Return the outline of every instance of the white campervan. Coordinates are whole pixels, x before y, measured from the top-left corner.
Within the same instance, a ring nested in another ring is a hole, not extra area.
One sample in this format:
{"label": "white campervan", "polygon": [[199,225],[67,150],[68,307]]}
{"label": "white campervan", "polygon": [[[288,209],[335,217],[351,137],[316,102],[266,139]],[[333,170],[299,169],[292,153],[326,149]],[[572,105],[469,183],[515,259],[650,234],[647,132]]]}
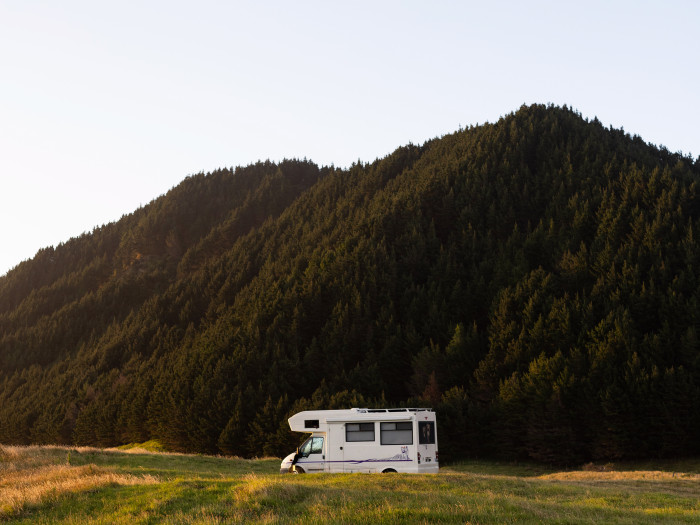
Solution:
{"label": "white campervan", "polygon": [[303,411],[289,418],[289,424],[292,431],[312,434],[297,450],[282,461],[280,472],[306,473],[323,472],[387,472],[438,473],[437,434],[435,413],[428,408],[375,409],[353,408],[344,410],[329,410]]}

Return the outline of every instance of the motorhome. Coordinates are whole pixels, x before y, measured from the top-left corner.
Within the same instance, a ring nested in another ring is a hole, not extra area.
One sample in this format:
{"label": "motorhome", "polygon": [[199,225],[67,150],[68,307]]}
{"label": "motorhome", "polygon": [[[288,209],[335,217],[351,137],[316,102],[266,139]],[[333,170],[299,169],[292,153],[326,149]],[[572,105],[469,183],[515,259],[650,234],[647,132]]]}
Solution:
{"label": "motorhome", "polygon": [[379,473],[397,472],[420,473],[437,473],[439,469],[438,458],[437,433],[435,413],[429,408],[405,408],[383,409],[354,408],[343,410],[320,410],[299,412],[288,419],[291,431],[309,433],[309,437],[296,452],[289,455],[283,460],[280,469],[281,473],[352,472]]}

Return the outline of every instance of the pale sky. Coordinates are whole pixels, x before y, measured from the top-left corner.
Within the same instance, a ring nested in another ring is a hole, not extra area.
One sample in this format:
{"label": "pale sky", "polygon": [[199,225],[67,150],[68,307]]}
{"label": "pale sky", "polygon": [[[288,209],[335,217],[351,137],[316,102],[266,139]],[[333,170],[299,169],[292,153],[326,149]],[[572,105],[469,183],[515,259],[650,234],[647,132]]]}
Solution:
{"label": "pale sky", "polygon": [[409,142],[418,144],[462,127],[493,121],[526,103],[568,104],[588,117],[641,136],[646,141],[698,157],[700,145],[700,2],[688,1],[410,1],[190,1],[0,0],[0,275],[46,246],[55,245],[131,212],[169,190],[188,175],[268,159],[307,158],[321,165],[349,166],[355,160],[372,161]]}

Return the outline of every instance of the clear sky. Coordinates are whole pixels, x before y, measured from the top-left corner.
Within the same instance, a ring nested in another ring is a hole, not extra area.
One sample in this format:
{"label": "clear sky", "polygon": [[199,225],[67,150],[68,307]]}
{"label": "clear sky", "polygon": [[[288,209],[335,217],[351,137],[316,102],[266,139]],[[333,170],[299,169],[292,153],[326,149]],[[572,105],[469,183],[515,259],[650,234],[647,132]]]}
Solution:
{"label": "clear sky", "polygon": [[324,165],[347,166],[357,159],[372,161],[409,142],[418,143],[472,124],[491,122],[525,104],[538,102],[572,106],[586,116],[640,135],[647,141],[697,156],[700,151],[700,2],[692,1],[408,1],[376,0],[330,1],[154,1],[0,0],[0,275],[45,248],[117,219],[169,190],[189,174],[252,163],[260,159],[307,158]]}

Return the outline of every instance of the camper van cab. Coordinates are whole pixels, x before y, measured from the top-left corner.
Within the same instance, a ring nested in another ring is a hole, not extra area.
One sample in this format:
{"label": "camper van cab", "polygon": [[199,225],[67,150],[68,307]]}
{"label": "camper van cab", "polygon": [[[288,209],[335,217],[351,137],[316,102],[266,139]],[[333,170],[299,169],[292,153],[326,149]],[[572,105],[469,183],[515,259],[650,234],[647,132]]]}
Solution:
{"label": "camper van cab", "polygon": [[349,472],[379,473],[386,472],[437,473],[439,469],[438,461],[437,434],[435,413],[429,408],[373,409],[353,408],[344,410],[303,411],[289,418],[289,424],[292,431],[309,433],[310,437],[297,450],[282,461],[280,473]]}

